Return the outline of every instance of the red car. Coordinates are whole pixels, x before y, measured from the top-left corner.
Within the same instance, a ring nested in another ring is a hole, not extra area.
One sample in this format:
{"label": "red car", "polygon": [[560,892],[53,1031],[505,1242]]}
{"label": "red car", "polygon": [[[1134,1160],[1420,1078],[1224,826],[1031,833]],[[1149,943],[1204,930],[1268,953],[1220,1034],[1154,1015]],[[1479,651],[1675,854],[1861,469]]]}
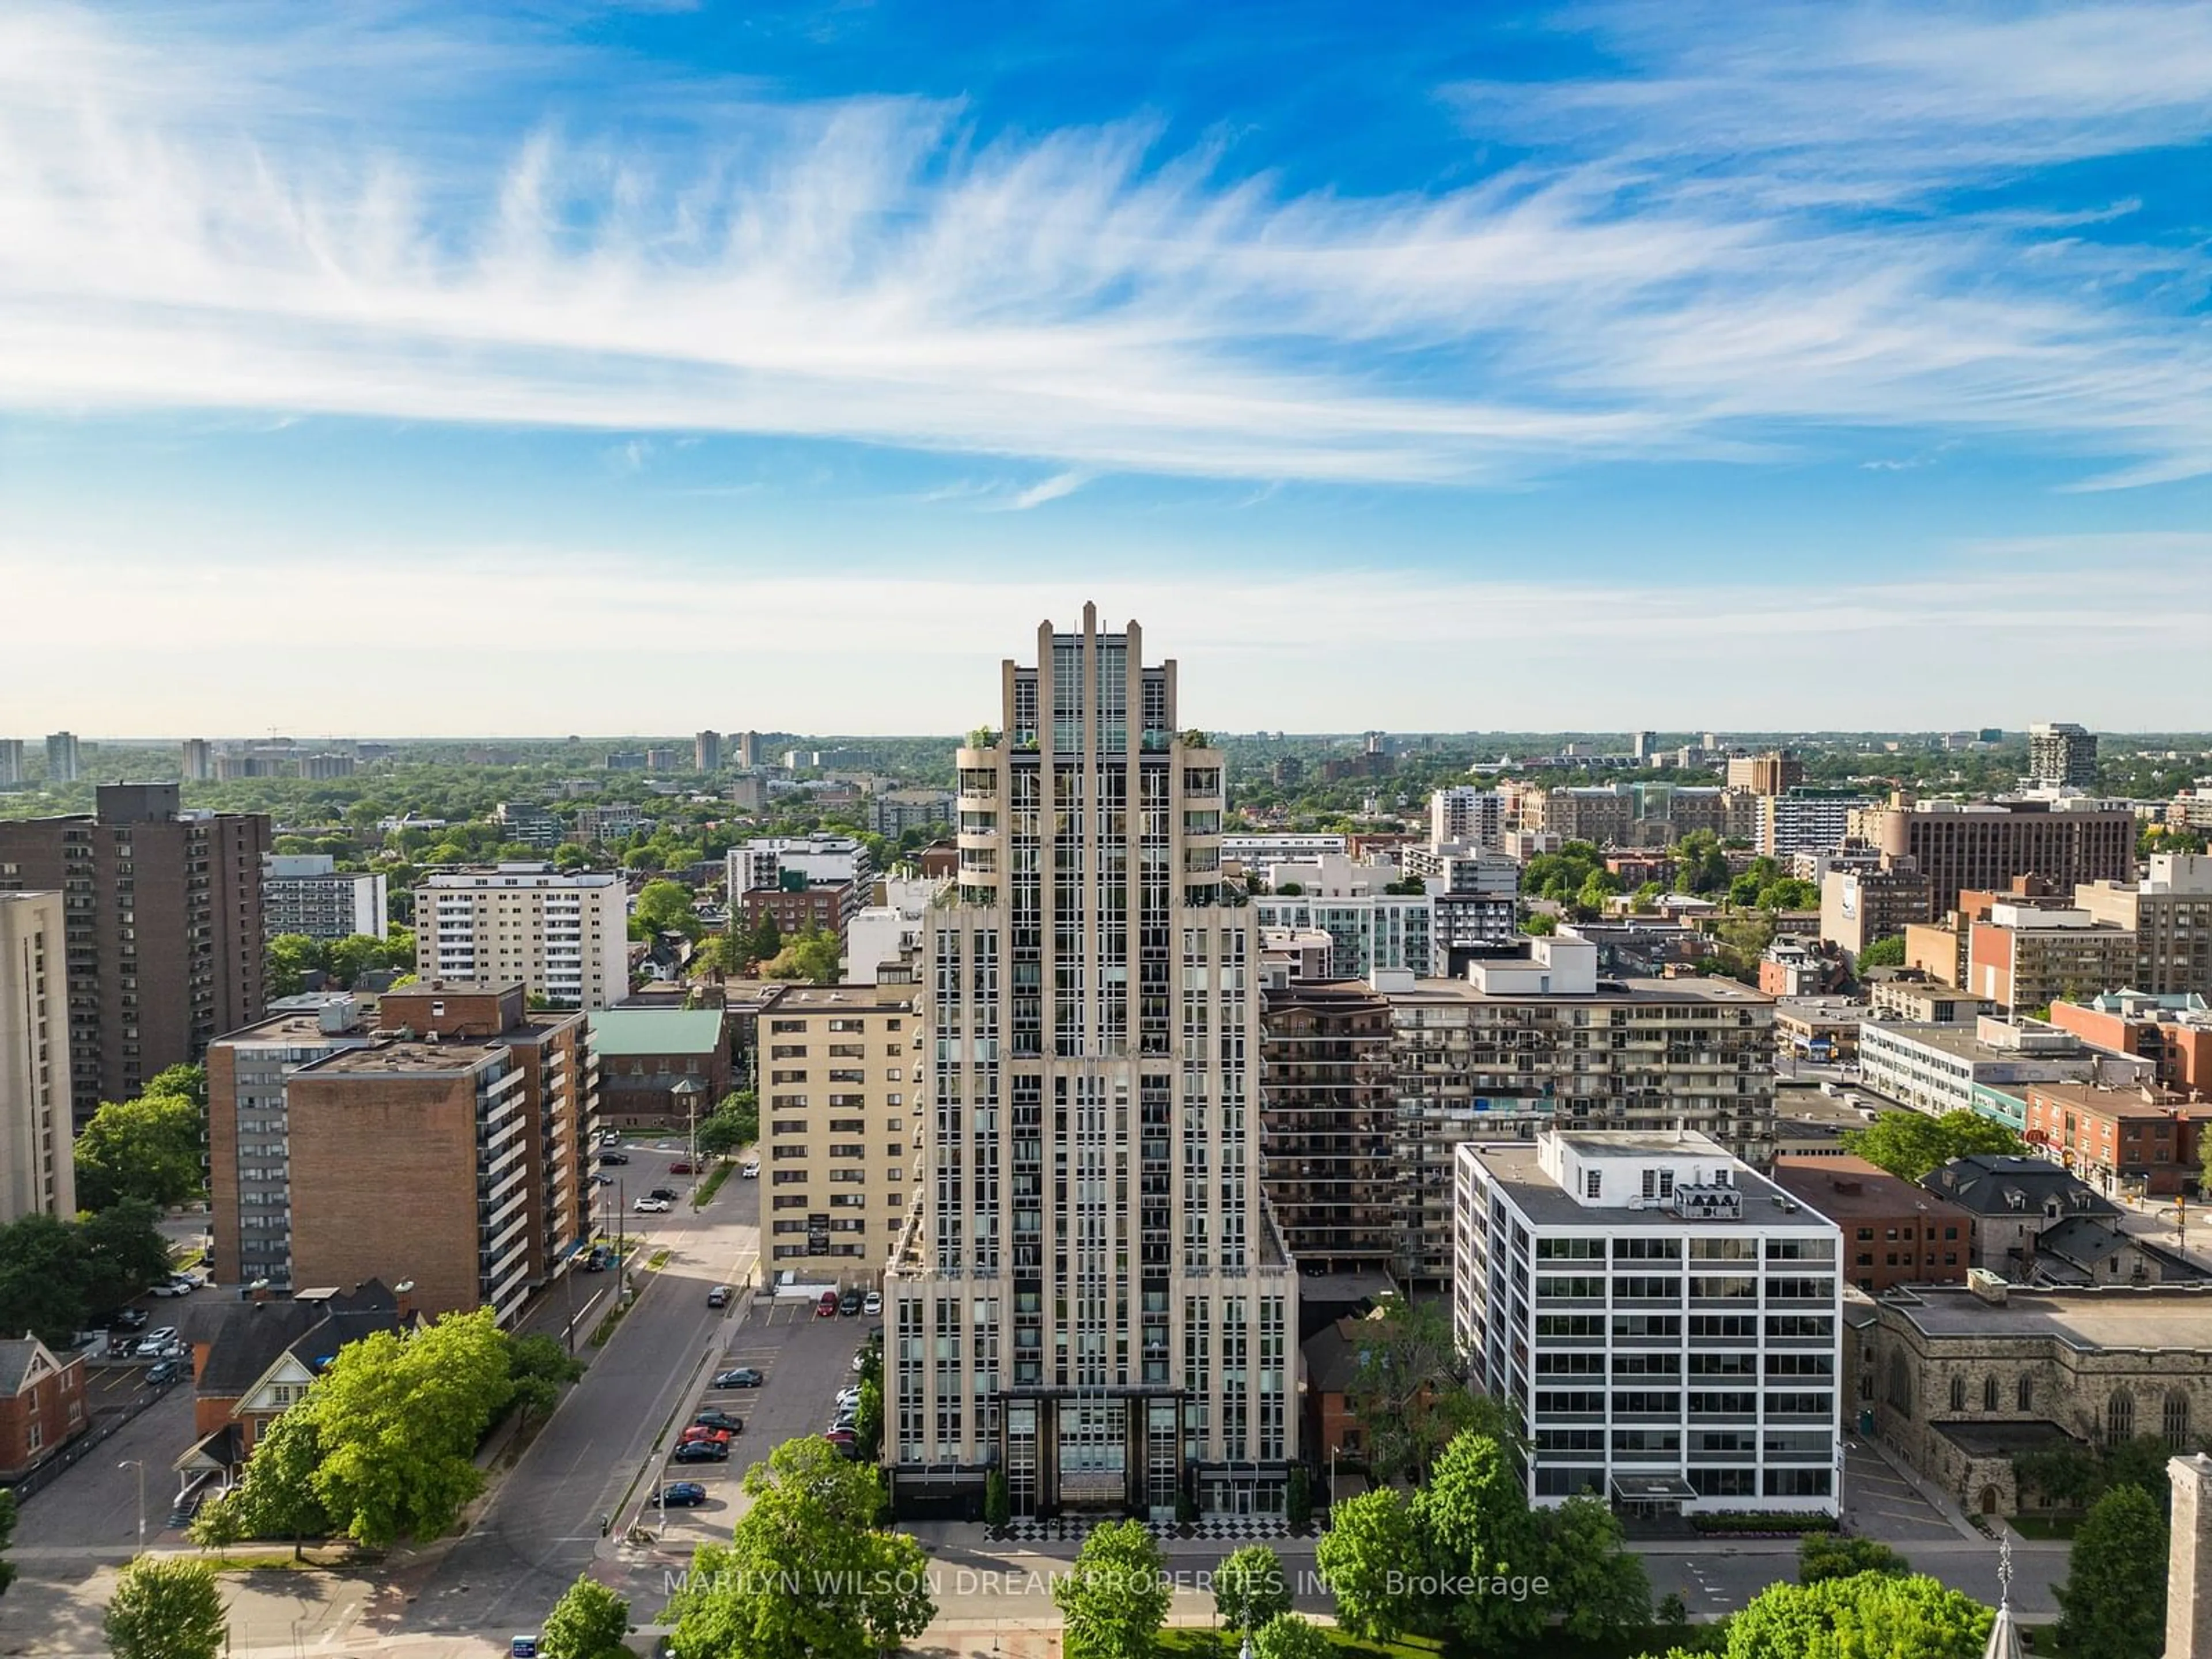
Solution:
{"label": "red car", "polygon": [[839,1307],[839,1296],[836,1291],[823,1291],[817,1303],[817,1317],[834,1318],[837,1316]]}
{"label": "red car", "polygon": [[726,1446],[732,1439],[732,1431],[696,1424],[687,1427],[679,1437],[679,1444],[707,1442]]}
{"label": "red car", "polygon": [[694,1165],[689,1161],[680,1159],[671,1163],[667,1169],[670,1175],[689,1175],[694,1172]]}

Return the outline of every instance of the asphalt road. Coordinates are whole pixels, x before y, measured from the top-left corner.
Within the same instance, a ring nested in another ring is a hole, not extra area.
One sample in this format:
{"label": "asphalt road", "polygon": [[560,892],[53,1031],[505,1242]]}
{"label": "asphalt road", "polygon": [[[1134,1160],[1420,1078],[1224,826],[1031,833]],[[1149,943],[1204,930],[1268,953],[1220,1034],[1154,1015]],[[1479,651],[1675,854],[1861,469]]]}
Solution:
{"label": "asphalt road", "polygon": [[[759,1183],[731,1176],[707,1210],[693,1214],[687,1200],[665,1216],[623,1215],[621,1225],[635,1244],[630,1256],[636,1301],[579,1383],[502,1480],[489,1507],[467,1533],[422,1566],[401,1571],[405,1600],[392,1625],[398,1632],[451,1633],[532,1629],[561,1593],[592,1565],[601,1543],[600,1518],[628,1516],[648,1491],[648,1453],[678,1410],[687,1405],[710,1357],[720,1355],[736,1310],[709,1309],[707,1291],[715,1283],[741,1284],[756,1276]],[[658,1183],[689,1191],[690,1181],[665,1173],[673,1153],[631,1146],[631,1164],[617,1170],[627,1200]],[[578,1298],[613,1280],[610,1275],[578,1278]],[[672,1254],[658,1272],[645,1264],[664,1248]]]}

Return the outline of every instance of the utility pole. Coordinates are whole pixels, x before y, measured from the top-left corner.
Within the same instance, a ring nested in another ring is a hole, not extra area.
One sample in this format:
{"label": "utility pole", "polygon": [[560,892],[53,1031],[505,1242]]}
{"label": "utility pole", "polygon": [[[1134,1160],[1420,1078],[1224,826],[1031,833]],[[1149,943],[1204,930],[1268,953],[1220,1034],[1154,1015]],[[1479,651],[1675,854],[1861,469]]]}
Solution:
{"label": "utility pole", "polygon": [[136,1468],[137,1480],[137,1540],[138,1548],[143,1552],[146,1542],[145,1467],[143,1460],[124,1460],[118,1464],[118,1468]]}

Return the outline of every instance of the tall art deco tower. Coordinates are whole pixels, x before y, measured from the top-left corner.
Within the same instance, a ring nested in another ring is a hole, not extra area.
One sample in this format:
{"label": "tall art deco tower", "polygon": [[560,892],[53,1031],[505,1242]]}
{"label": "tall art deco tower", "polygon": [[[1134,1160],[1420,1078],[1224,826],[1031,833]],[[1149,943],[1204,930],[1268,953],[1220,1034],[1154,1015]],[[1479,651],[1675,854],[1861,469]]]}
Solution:
{"label": "tall art deco tower", "polygon": [[1086,605],[1079,633],[1039,628],[1036,666],[1002,665],[1002,723],[958,751],[959,881],[925,924],[925,1188],[889,1267],[885,1458],[903,1511],[969,1508],[997,1468],[1018,1516],[1079,1510],[1172,1516],[1181,1490],[1212,1514],[1276,1511],[1298,1432],[1290,1357],[1297,1330],[1297,1278],[1261,1190],[1258,1111],[1259,1015],[1257,927],[1220,873],[1223,757],[1176,726],[1176,665],[1144,666],[1138,626],[1104,633]]}

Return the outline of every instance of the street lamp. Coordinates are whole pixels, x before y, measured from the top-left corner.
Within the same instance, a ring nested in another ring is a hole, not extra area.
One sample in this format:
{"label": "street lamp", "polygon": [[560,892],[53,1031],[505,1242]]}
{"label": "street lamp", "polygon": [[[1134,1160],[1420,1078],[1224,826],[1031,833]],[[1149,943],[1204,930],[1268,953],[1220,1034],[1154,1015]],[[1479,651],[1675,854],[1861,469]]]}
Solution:
{"label": "street lamp", "polygon": [[145,1483],[145,1467],[143,1460],[125,1460],[118,1463],[118,1468],[136,1468],[137,1478],[137,1538],[139,1548],[143,1551],[146,1537]]}

